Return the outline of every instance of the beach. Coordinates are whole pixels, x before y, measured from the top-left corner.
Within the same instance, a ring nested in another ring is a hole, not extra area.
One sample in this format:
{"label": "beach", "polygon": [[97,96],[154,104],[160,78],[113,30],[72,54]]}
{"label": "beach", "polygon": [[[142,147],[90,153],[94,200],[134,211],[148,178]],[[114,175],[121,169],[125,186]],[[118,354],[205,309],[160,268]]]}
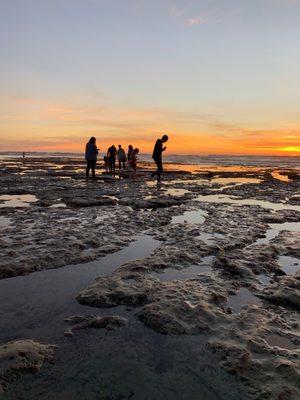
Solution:
{"label": "beach", "polygon": [[300,158],[203,157],[171,157],[167,159],[161,185],[149,176],[154,167],[148,156],[139,162],[137,175],[117,170],[115,176],[105,173],[102,160],[98,162],[95,182],[85,180],[85,161],[77,155],[30,154],[23,159],[13,153],[0,157],[0,399],[188,399],[215,400],[260,399],[296,400],[300,397],[299,384],[300,233]]}

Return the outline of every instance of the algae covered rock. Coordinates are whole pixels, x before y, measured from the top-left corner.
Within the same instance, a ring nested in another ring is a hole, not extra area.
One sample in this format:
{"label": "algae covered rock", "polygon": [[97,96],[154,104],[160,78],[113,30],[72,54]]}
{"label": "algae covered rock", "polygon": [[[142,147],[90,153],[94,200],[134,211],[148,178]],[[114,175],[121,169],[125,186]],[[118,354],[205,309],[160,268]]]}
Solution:
{"label": "algae covered rock", "polygon": [[50,345],[45,345],[32,340],[27,339],[25,340],[21,340],[9,342],[0,346],[0,393],[5,390],[9,383],[14,381],[21,377],[23,374],[32,373],[39,371],[45,361],[53,361],[54,346]]}
{"label": "algae covered rock", "polygon": [[126,325],[128,321],[124,318],[119,316],[106,316],[102,317],[90,315],[80,316],[82,315],[77,315],[65,319],[65,321],[71,325],[71,328],[65,332],[65,336],[72,336],[74,330],[90,328],[100,329],[113,330],[120,328]]}

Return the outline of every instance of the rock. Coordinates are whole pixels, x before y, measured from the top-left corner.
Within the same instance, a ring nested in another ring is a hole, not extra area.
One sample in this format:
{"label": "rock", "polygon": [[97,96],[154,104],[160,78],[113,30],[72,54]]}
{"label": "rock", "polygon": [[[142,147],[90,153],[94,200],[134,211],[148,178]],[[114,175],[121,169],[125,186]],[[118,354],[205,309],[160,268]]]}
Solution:
{"label": "rock", "polygon": [[42,366],[45,361],[52,361],[54,352],[54,346],[50,345],[44,345],[32,340],[27,339],[25,340],[13,341],[0,346],[0,389],[2,386],[2,390],[5,390],[10,383],[20,378],[24,374],[37,372]]}
{"label": "rock", "polygon": [[124,318],[119,316],[106,316],[102,317],[89,315],[82,316],[78,315],[77,316],[73,316],[64,320],[68,323],[73,326],[69,330],[64,333],[65,336],[73,336],[73,332],[74,330],[90,328],[100,329],[113,330],[120,328],[126,325],[128,321]]}
{"label": "rock", "polygon": [[75,198],[66,200],[66,205],[70,207],[86,207],[101,206],[114,205],[118,202],[116,201],[118,200],[107,197],[100,197],[96,198],[90,198],[92,199],[86,198]]}
{"label": "rock", "polygon": [[265,299],[272,303],[280,305],[286,307],[290,307],[296,310],[300,311],[300,276],[297,275],[293,276],[286,276],[279,278],[279,282],[276,284],[266,288],[265,289],[260,296]]}
{"label": "rock", "polygon": [[126,275],[120,276],[120,274],[116,274],[109,277],[104,277],[98,278],[94,284],[83,290],[78,294],[77,299],[80,304],[85,304],[96,307],[111,307],[119,305],[132,305],[136,306],[144,304],[148,301],[148,296],[150,293],[153,286],[157,282],[153,279],[145,279],[139,275],[133,283],[128,281]]}

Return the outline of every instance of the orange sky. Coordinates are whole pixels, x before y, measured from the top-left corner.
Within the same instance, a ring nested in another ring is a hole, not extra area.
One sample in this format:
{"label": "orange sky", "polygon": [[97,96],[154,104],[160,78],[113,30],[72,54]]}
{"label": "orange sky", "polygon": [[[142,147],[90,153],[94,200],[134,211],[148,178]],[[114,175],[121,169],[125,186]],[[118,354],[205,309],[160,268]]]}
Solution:
{"label": "orange sky", "polygon": [[154,140],[165,132],[169,135],[168,154],[227,154],[300,155],[300,139],[299,130],[296,123],[288,122],[283,119],[277,120],[276,116],[265,124],[270,129],[262,129],[263,121],[250,119],[239,122],[233,122],[233,117],[225,115],[218,116],[203,112],[156,108],[151,109],[135,108],[128,108],[116,106],[97,106],[89,104],[56,103],[45,100],[23,97],[2,99],[3,109],[0,125],[0,140],[1,150],[34,151],[82,151],[85,143],[91,135],[96,137],[98,145],[103,151],[113,143],[125,145],[132,144],[140,148],[141,152],[146,153],[151,152]]}

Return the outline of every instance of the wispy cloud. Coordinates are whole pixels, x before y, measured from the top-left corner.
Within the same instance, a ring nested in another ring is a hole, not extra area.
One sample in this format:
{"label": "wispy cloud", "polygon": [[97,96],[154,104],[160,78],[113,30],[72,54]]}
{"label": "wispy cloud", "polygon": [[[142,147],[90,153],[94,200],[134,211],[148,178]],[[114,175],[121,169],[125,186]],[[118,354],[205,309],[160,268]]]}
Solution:
{"label": "wispy cloud", "polygon": [[170,15],[177,18],[181,17],[184,13],[184,11],[183,10],[178,8],[179,7],[172,7],[170,11]]}
{"label": "wispy cloud", "polygon": [[191,27],[197,25],[202,25],[206,23],[207,22],[205,18],[202,16],[198,16],[196,17],[192,17],[187,20],[186,21],[186,26]]}
{"label": "wispy cloud", "polygon": [[289,153],[298,152],[299,136],[299,129],[296,125],[291,128],[286,124],[282,123],[276,130],[272,130],[268,125],[262,127],[245,122],[239,121],[228,115],[222,115],[193,110],[178,110],[170,108],[163,108],[119,107],[105,104],[92,106],[75,104],[71,101],[65,103],[49,101],[44,99],[28,98],[14,98],[10,108],[2,113],[0,128],[0,147],[8,149],[21,148],[28,149],[32,148],[47,149],[81,149],[88,136],[96,136],[99,140],[99,145],[103,150],[109,143],[116,142],[125,143],[132,142],[139,146],[143,152],[150,151],[154,138],[164,132],[168,132],[173,137],[169,147],[174,152],[180,152],[184,151],[192,154],[204,152],[234,153],[238,151],[242,153],[276,152],[289,151]]}
{"label": "wispy cloud", "polygon": [[200,13],[196,15],[190,15],[190,13],[183,9],[176,6],[175,6],[171,8],[170,13],[171,17],[172,17],[180,21],[184,26],[191,27],[198,25],[202,25],[206,23],[207,22],[206,15],[209,13]]}

